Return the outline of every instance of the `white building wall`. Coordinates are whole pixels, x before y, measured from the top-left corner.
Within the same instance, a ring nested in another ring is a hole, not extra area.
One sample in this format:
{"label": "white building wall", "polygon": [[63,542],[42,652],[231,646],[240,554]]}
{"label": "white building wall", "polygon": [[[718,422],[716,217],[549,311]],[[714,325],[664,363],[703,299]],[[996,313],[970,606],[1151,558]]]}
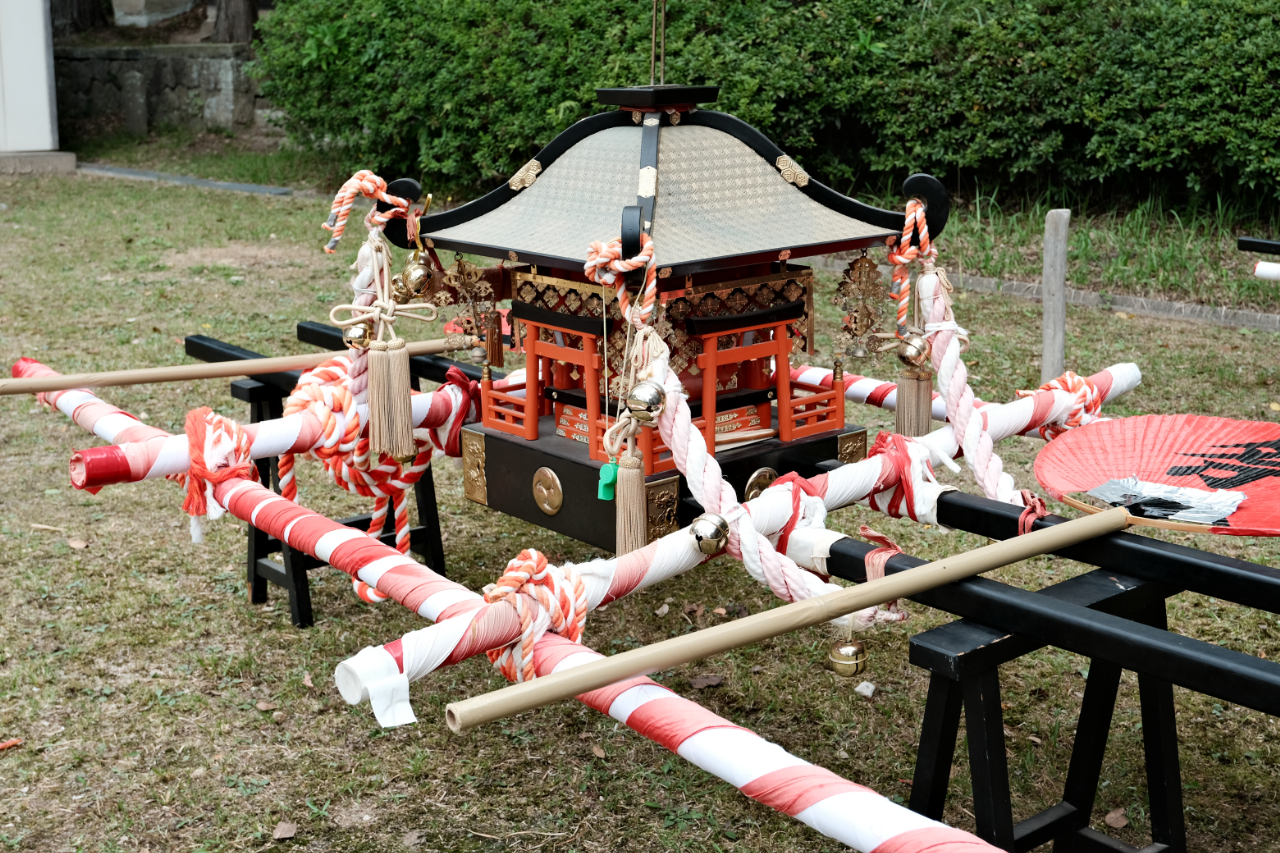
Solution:
{"label": "white building wall", "polygon": [[48,0],[0,0],[0,152],[55,151],[59,148],[53,66],[51,15]]}

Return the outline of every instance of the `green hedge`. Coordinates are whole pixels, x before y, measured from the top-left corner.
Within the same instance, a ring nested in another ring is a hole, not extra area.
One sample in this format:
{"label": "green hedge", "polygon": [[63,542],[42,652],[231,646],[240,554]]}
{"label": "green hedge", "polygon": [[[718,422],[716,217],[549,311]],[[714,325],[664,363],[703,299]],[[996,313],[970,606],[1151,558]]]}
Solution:
{"label": "green hedge", "polygon": [[[1244,191],[1280,196],[1280,7],[1272,0],[1064,0],[1060,2],[829,0],[679,0],[670,5],[667,35],[668,81],[721,85],[717,107],[757,126],[822,179],[847,192],[870,176],[927,170],[944,177],[1074,186],[1100,181],[1137,188]],[[282,0],[261,25],[258,69],[264,94],[288,115],[294,136],[327,146],[350,167],[372,167],[390,175],[420,175],[434,192],[472,196],[503,180],[567,125],[601,108],[593,100],[595,87],[632,85],[649,81],[649,5],[639,0]]]}

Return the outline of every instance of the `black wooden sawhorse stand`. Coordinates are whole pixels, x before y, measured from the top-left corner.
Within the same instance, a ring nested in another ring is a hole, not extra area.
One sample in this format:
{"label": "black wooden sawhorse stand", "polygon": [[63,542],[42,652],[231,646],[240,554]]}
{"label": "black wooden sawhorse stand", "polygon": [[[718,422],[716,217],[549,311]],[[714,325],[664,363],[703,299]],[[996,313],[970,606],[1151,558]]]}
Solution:
{"label": "black wooden sawhorse stand", "polygon": [[[292,622],[297,627],[312,627],[314,620],[307,571],[326,565],[311,555],[297,551],[250,524],[247,530],[247,584],[250,603],[261,604],[268,602],[268,581],[281,587],[288,593]],[[423,557],[432,570],[441,575],[445,574],[445,560],[432,469],[429,465],[413,488],[419,523],[410,530],[410,551]],[[248,379],[231,382],[232,396],[250,403],[250,423],[283,417],[283,404],[289,393],[275,386]],[[280,492],[277,456],[255,460],[260,481]],[[339,524],[363,530],[369,528],[371,513],[340,520]],[[383,544],[395,548],[395,532],[393,527],[378,537]],[[412,377],[414,390],[420,387],[418,377]],[[276,553],[282,554],[280,563],[271,557]],[[392,518],[389,512],[386,525],[391,526]]]}
{"label": "black wooden sawhorse stand", "polygon": [[[1116,532],[1064,548],[1054,555],[1102,568],[1035,593],[979,576],[913,596],[911,600],[970,620],[926,632],[913,641],[910,658],[933,672],[911,806],[932,817],[941,814],[961,710],[965,711],[973,770],[977,829],[982,838],[1009,851],[1024,851],[1052,840],[1073,851],[1133,851],[1131,847],[1088,828],[1121,670],[1138,672],[1153,834],[1149,852],[1186,850],[1171,684],[1280,717],[1280,664],[1166,630],[1163,599],[1185,590],[1280,614],[1280,570],[1126,532]],[[998,665],[1048,644],[1084,656],[1092,662],[1062,803],[1014,827],[999,698]],[[938,500],[938,523],[998,540],[1016,535],[1021,508],[958,492],[946,492]],[[852,581],[865,580],[865,557],[875,546],[846,538],[833,543],[826,567],[833,575]],[[887,575],[921,566],[926,561],[903,554],[888,559]],[[1035,523],[1038,529],[1066,521],[1052,515]]]}
{"label": "black wooden sawhorse stand", "polygon": [[[247,534],[247,585],[250,602],[260,604],[268,602],[267,583],[273,583],[284,588],[289,596],[292,623],[298,627],[311,627],[314,622],[307,572],[325,564],[307,554],[298,552],[249,524]],[[432,468],[428,467],[414,488],[419,524],[410,530],[410,551],[424,558],[435,573],[445,575],[445,562]],[[284,402],[300,377],[300,371],[290,371],[231,382],[232,397],[249,403],[251,423],[283,417]],[[197,335],[186,338],[185,347],[187,355],[209,362],[262,358],[260,354],[204,336]],[[410,359],[412,388],[419,391],[421,378],[443,382],[448,368],[456,365],[474,379],[480,372],[471,365],[459,365],[447,359],[420,356]],[[298,336],[301,341],[333,350],[344,349],[339,329],[315,323],[303,323],[298,325]],[[261,481],[279,492],[278,459],[271,457],[254,461]],[[367,531],[371,514],[339,520],[340,524]],[[379,537],[383,544],[395,548],[395,534],[392,528]],[[281,554],[281,562],[271,558],[276,553]]]}
{"label": "black wooden sawhorse stand", "polygon": [[[910,642],[910,661],[931,673],[910,802],[912,810],[938,820],[942,818],[962,707],[965,717],[976,826],[979,836],[1006,850],[1023,852],[1053,840],[1058,853],[1136,850],[1088,827],[1095,801],[1122,670],[1117,664],[1092,658],[1061,803],[1014,825],[1013,821],[998,667],[1046,645],[1027,637],[994,630],[966,618],[914,636]],[[1143,853],[1186,850],[1172,683],[1153,676],[1138,674],[1153,843]],[[1097,570],[1040,591],[1040,595],[1129,618],[1161,629],[1165,628],[1164,597],[1177,590],[1102,570]]]}

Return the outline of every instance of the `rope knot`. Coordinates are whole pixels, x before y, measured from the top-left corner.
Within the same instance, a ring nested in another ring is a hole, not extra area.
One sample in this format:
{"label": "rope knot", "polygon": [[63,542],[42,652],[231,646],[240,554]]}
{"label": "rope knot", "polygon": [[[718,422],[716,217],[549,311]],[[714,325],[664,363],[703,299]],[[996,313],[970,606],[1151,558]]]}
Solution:
{"label": "rope knot", "polygon": [[1048,515],[1048,510],[1045,501],[1028,489],[1024,489],[1020,492],[1025,508],[1019,517],[1018,528],[1018,536],[1024,535],[1031,532],[1034,528],[1035,521]]}
{"label": "rope knot", "polygon": [[[880,546],[867,553],[864,558],[864,563],[867,582],[885,577],[887,561],[902,552],[899,546],[890,539],[864,525],[859,528],[859,536]],[[887,623],[904,621],[910,618],[910,613],[895,599],[884,604],[867,608],[852,615],[856,630],[865,630],[875,623]]]}
{"label": "rope knot", "polygon": [[893,517],[901,517],[905,514],[913,520],[933,523],[931,507],[935,505],[937,494],[941,489],[932,469],[929,450],[924,444],[902,435],[880,432],[868,454],[868,458],[882,457],[883,468],[868,499],[869,506]]}
{"label": "rope knot", "polygon": [[192,542],[203,543],[203,526],[200,518],[218,519],[227,510],[215,499],[214,490],[217,485],[232,479],[257,479],[257,471],[250,458],[251,442],[245,432],[235,421],[217,414],[209,407],[202,407],[188,412],[185,423],[185,431],[188,438],[191,466],[185,477],[186,496],[182,507],[191,517]]}
{"label": "rope knot", "polygon": [[[622,317],[640,330],[646,325],[655,307],[657,290],[656,283],[657,273],[653,240],[647,233],[641,232],[641,254],[629,259],[623,259],[620,237],[607,242],[595,241],[590,244],[584,271],[589,280],[600,285],[616,286]],[[644,267],[645,279],[638,311],[630,303],[630,297],[625,288],[625,273]]]}
{"label": "rope knot", "polygon": [[521,637],[507,646],[486,652],[490,660],[511,681],[532,680],[535,676],[533,648],[547,630],[578,643],[582,635],[588,607],[585,585],[581,577],[568,566],[560,567],[550,564],[544,554],[534,549],[526,549],[509,562],[503,574],[495,583],[484,588],[484,601],[490,604],[506,601],[514,607],[521,624]]}
{"label": "rope knot", "polygon": [[1018,397],[1029,397],[1040,391],[1064,391],[1075,396],[1075,401],[1064,418],[1044,424],[1038,430],[1043,438],[1051,440],[1068,431],[1098,419],[1104,398],[1094,382],[1071,371],[1066,371],[1060,376],[1045,383],[1037,390],[1020,390],[1016,392]]}
{"label": "rope knot", "polygon": [[[791,534],[799,527],[825,527],[826,509],[821,490],[812,482],[793,471],[782,476],[770,484],[770,488],[791,484],[792,513],[778,537],[777,551],[786,554]],[[824,578],[828,576],[815,572]]]}

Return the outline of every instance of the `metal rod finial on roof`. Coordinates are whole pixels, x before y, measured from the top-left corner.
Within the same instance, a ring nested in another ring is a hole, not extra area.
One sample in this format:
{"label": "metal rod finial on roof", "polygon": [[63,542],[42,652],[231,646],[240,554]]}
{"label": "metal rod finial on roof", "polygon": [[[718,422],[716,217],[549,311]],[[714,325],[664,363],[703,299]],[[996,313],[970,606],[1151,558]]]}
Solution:
{"label": "metal rod finial on roof", "polygon": [[[655,85],[655,79],[665,86],[665,30],[666,0],[653,0],[651,20],[651,73],[650,86]],[[659,18],[659,3],[661,3],[661,15]],[[659,73],[657,69],[658,65],[662,66]],[[660,73],[660,77],[656,76]]]}

